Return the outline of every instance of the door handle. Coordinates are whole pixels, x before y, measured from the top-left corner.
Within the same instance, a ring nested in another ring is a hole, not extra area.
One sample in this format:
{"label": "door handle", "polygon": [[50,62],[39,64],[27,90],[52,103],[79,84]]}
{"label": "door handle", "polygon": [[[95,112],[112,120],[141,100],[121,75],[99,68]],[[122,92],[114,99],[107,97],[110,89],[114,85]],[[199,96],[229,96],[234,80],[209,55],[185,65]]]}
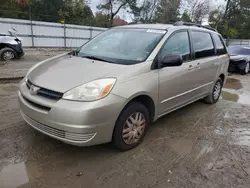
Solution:
{"label": "door handle", "polygon": [[190,70],[190,71],[194,69],[195,68],[191,65],[190,64],[188,70]]}
{"label": "door handle", "polygon": [[202,68],[200,67],[200,63],[197,63],[196,67],[194,68],[198,69]]}

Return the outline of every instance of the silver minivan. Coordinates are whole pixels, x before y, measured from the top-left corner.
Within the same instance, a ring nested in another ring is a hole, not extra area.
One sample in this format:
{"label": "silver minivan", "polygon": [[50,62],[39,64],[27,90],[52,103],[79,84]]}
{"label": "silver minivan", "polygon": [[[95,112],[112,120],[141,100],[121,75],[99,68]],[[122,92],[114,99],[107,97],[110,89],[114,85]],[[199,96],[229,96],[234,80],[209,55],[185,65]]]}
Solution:
{"label": "silver minivan", "polygon": [[213,104],[219,100],[222,88],[228,74],[229,57],[221,36],[214,29],[182,22],[178,22],[172,25],[154,24],[128,25],[107,30],[94,38],[74,52],[57,56],[39,63],[30,69],[25,77],[21,82],[18,93],[22,117],[28,124],[40,132],[69,144],[80,146],[89,146],[111,142],[121,150],[128,150],[134,148],[141,142],[147,131],[150,124],[162,116],[193,102],[203,98],[206,103]]}

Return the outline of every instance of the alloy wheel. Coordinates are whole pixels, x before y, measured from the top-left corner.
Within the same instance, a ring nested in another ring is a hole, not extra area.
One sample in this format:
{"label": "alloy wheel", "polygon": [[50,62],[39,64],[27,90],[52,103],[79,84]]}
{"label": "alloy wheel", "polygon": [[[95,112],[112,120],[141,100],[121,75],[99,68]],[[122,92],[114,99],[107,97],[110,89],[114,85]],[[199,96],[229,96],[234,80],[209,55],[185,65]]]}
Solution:
{"label": "alloy wheel", "polygon": [[215,84],[214,89],[214,90],[213,94],[214,100],[218,100],[218,99],[220,96],[221,91],[222,87],[221,83],[219,81]]}
{"label": "alloy wheel", "polygon": [[3,57],[4,60],[9,61],[13,59],[14,59],[15,55],[12,51],[8,51],[4,52],[2,57]]}

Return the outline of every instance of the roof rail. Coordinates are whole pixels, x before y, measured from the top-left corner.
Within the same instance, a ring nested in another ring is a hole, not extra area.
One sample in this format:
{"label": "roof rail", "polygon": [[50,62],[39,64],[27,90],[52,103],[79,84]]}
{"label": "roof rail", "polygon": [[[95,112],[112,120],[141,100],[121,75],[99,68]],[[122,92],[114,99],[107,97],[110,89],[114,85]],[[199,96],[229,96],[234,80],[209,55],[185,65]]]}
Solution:
{"label": "roof rail", "polygon": [[198,27],[203,28],[217,32],[217,30],[208,26],[204,26],[199,24],[188,22],[179,21],[177,22],[176,22],[172,25],[177,26],[194,26]]}
{"label": "roof rail", "polygon": [[144,23],[140,22],[135,21],[133,22],[128,23],[128,25],[143,24]]}

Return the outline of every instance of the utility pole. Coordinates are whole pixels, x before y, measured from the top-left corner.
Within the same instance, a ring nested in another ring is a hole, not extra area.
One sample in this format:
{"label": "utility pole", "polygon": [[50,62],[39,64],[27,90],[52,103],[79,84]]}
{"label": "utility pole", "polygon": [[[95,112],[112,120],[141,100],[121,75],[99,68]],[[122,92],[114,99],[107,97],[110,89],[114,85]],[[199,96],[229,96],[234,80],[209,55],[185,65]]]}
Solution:
{"label": "utility pole", "polygon": [[229,36],[229,27],[228,23],[229,19],[228,21],[229,18],[227,18],[229,8],[231,1],[232,0],[224,0],[227,1],[225,11],[223,16],[223,20],[222,23],[227,25],[226,30],[227,34],[226,32],[227,37],[227,41],[226,42],[228,46],[228,41],[230,37]]}
{"label": "utility pole", "polygon": [[31,5],[32,5],[31,0],[29,2],[29,15],[30,23],[31,33],[32,47],[34,47],[34,41],[33,28],[32,18],[32,14]]}

